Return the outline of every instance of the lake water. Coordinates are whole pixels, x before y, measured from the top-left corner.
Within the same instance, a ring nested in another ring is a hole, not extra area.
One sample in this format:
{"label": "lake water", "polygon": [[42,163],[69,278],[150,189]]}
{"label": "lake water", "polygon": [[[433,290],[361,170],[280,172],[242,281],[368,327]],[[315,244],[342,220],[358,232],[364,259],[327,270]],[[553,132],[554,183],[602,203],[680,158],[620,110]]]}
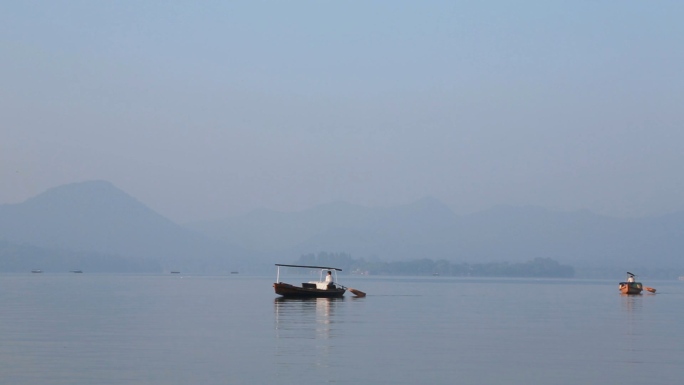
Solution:
{"label": "lake water", "polygon": [[[684,282],[643,282],[658,289],[658,295],[620,296],[616,281],[415,278],[340,277],[343,284],[369,293],[366,298],[355,298],[348,294],[341,300],[278,300],[271,287],[274,277],[153,275],[143,276],[85,274],[33,274],[0,276],[0,384],[305,384],[310,383],[365,384],[676,384],[684,379]],[[281,279],[298,283],[308,278]]]}

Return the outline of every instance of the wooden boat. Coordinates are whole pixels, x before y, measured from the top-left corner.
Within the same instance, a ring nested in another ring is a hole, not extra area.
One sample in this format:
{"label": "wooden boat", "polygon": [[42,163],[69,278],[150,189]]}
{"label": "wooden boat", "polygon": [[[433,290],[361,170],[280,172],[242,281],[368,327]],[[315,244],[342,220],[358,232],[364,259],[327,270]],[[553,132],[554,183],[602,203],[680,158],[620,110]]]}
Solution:
{"label": "wooden boat", "polygon": [[635,275],[627,271],[628,276],[627,281],[619,283],[619,289],[621,293],[626,294],[634,295],[639,294],[643,291],[643,287],[642,283],[635,281]]}
{"label": "wooden boat", "polygon": [[[341,285],[337,284],[337,272],[342,270],[338,268],[331,267],[317,266],[293,265],[277,264],[277,276],[276,281],[273,285],[275,293],[284,297],[295,298],[338,298],[343,296],[347,289]],[[287,267],[307,269],[320,269],[320,276],[318,281],[311,281],[303,283],[300,287],[280,281],[280,267]],[[328,275],[329,272],[333,280],[324,280],[324,275]]]}
{"label": "wooden boat", "polygon": [[621,293],[626,294],[641,294],[643,287],[641,283],[639,282],[620,282],[619,287]]}

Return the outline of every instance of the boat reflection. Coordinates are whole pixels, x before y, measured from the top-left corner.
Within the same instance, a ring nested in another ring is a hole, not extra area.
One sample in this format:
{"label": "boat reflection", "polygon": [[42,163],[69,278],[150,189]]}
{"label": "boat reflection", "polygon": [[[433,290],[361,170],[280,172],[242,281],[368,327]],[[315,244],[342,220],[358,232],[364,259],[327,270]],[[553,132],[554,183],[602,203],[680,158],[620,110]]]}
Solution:
{"label": "boat reflection", "polygon": [[626,313],[621,323],[621,326],[624,337],[624,345],[622,349],[625,354],[625,363],[631,366],[643,364],[641,345],[643,345],[642,341],[643,335],[643,297],[640,295],[620,294],[622,298],[622,308]]}
{"label": "boat reflection", "polygon": [[277,341],[276,354],[279,364],[285,367],[298,367],[304,362],[313,362],[320,367],[329,367],[330,351],[334,348],[335,326],[336,319],[335,313],[344,302],[344,298],[310,298],[304,299],[279,297],[274,300],[275,329]]}
{"label": "boat reflection", "polygon": [[622,298],[622,308],[628,312],[628,313],[639,312],[641,311],[643,306],[642,297],[628,294],[621,293],[620,295]]}
{"label": "boat reflection", "polygon": [[[334,314],[336,305],[344,301],[344,298],[288,298],[280,297],[275,299],[275,329],[287,335],[289,331],[295,333],[289,337],[298,337],[309,338],[313,335],[317,338],[330,338],[331,327],[334,322]],[[278,337],[282,336],[280,332]]]}

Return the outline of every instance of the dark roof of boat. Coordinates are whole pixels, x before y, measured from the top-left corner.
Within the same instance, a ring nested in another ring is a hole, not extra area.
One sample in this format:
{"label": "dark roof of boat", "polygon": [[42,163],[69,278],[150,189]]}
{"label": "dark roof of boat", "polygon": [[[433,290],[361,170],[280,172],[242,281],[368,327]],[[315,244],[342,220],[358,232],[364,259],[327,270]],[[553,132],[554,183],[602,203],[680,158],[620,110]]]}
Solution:
{"label": "dark roof of boat", "polygon": [[274,264],[277,266],[287,267],[304,268],[323,269],[342,271],[342,269],[333,267],[317,266],[299,265],[279,264]]}

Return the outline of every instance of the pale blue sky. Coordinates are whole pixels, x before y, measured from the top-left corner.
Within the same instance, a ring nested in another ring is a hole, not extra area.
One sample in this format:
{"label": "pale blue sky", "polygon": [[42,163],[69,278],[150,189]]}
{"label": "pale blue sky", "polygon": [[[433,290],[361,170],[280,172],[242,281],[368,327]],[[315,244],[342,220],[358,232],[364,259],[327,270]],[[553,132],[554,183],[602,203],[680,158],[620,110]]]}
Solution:
{"label": "pale blue sky", "polygon": [[337,200],[371,206],[401,204],[430,195],[448,204],[458,213],[468,213],[500,204],[535,205],[561,210],[587,209],[613,215],[651,215],[684,209],[684,81],[681,72],[684,67],[684,3],[677,1],[249,1],[232,3],[221,1],[7,1],[0,3],[0,203],[16,203],[60,184],[95,179],[106,179],[168,217],[179,222],[233,215],[257,208],[297,210]]}

